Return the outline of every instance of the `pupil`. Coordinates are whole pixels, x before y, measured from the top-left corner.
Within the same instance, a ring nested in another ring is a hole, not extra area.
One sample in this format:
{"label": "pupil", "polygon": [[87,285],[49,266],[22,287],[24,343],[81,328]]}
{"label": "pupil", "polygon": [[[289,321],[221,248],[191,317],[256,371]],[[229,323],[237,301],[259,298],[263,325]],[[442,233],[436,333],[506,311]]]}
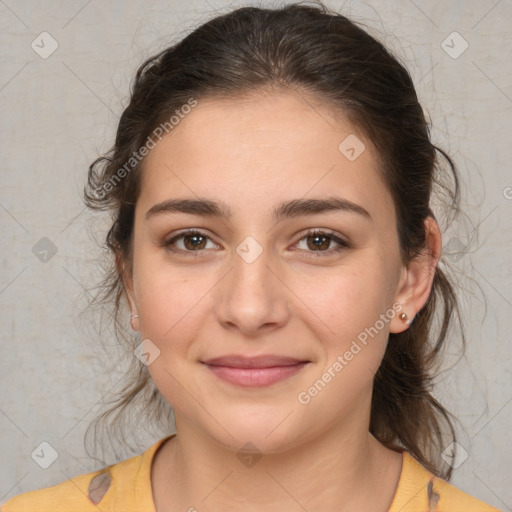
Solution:
{"label": "pupil", "polygon": [[186,238],[189,242],[192,241],[191,245],[193,249],[194,248],[198,248],[202,241],[201,239],[203,238],[202,235],[190,235]]}
{"label": "pupil", "polygon": [[[316,235],[312,237],[314,241],[313,243],[315,248],[326,248],[325,243],[327,239],[327,237],[318,235]],[[327,245],[328,247],[329,243],[327,240]]]}

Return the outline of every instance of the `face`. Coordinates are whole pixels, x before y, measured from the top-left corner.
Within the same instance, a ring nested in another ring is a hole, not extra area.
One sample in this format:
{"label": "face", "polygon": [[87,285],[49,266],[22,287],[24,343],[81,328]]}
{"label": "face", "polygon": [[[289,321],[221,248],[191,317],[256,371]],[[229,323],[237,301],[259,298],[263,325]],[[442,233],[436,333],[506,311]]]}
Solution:
{"label": "face", "polygon": [[[186,424],[224,445],[238,449],[250,440],[263,452],[279,452],[337,428],[368,425],[373,378],[383,356],[390,330],[399,324],[397,306],[405,276],[400,258],[393,201],[377,170],[377,157],[369,141],[344,119],[332,117],[330,111],[289,92],[235,100],[202,101],[145,157],[142,188],[135,208],[133,272],[126,285],[132,311],[140,316],[134,326],[159,354],[148,367],[155,384],[175,410],[177,429]],[[208,201],[217,205],[218,212],[210,204],[164,203],[177,200]]]}

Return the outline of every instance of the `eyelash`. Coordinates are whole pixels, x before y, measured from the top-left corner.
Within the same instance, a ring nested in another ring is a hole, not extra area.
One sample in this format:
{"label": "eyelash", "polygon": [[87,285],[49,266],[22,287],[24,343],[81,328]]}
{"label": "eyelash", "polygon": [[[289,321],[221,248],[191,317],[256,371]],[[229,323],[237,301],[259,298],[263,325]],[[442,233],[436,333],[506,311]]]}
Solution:
{"label": "eyelash", "polygon": [[[336,236],[334,232],[329,230],[323,230],[313,229],[301,234],[302,236],[295,245],[299,243],[306,238],[314,236],[322,236],[330,238],[333,241],[339,245],[337,247],[323,251],[305,251],[309,253],[308,257],[313,257],[313,258],[329,256],[334,253],[338,253],[342,251],[354,247],[350,243]],[[206,249],[201,249],[194,251],[188,250],[176,249],[171,247],[176,241],[188,235],[199,235],[211,241],[211,238],[205,233],[197,229],[191,228],[178,234],[163,242],[163,246],[169,251],[173,253],[184,253],[196,257],[201,255]]]}

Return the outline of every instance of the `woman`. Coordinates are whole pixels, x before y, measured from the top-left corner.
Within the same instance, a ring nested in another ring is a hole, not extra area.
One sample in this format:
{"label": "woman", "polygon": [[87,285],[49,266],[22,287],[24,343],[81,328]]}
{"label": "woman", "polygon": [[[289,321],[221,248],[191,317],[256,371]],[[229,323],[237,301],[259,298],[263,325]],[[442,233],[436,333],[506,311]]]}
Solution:
{"label": "woman", "polygon": [[[453,208],[457,208],[457,175],[451,160],[433,143],[409,73],[381,44],[346,18],[325,8],[297,5],[276,9],[242,8],[209,21],[178,43],[145,62],[137,73],[130,104],[123,113],[112,153],[92,163],[85,195],[89,207],[113,210],[116,219],[106,239],[116,262],[110,292],[129,306],[132,326],[143,341],[135,349],[139,373],[118,405],[122,408],[154,384],[158,390],[147,404],[161,410],[163,397],[175,414],[176,433],[160,440],[141,455],[45,489],[23,494],[4,504],[2,511],[39,510],[207,511],[254,510],[490,511],[495,509],[447,483],[452,468],[441,464],[454,438],[449,414],[430,394],[432,371],[457,304],[453,289],[440,268],[441,234],[430,206],[432,188],[446,181],[439,157],[443,157],[454,181]],[[431,326],[436,311],[441,320],[438,332]]]}

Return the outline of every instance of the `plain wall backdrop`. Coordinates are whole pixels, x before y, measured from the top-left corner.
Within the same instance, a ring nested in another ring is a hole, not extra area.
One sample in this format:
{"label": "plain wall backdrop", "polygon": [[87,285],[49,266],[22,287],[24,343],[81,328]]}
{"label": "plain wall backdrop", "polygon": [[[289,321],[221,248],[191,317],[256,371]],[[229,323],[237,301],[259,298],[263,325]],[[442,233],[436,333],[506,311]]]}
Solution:
{"label": "plain wall backdrop", "polygon": [[[99,337],[91,327],[93,319],[82,314],[102,273],[97,260],[104,254],[93,239],[102,242],[110,222],[107,214],[89,214],[80,199],[89,164],[112,145],[120,113],[127,104],[130,82],[142,60],[181,38],[208,17],[245,5],[272,7],[273,1],[235,2],[213,0],[69,1],[0,0],[0,53],[1,157],[0,186],[1,257],[0,296],[1,349],[0,368],[0,502],[22,492],[54,484],[102,466],[84,453],[83,432],[122,373],[115,355],[108,361],[98,345],[115,346],[111,329],[106,323]],[[511,0],[431,1],[410,0],[332,1],[324,3],[360,22],[398,54],[413,76],[422,104],[432,121],[432,138],[453,156],[462,178],[462,205],[468,217],[444,227],[444,243],[448,262],[462,288],[461,295],[468,345],[465,357],[452,369],[453,359],[437,381],[436,396],[460,419],[459,443],[467,454],[454,471],[453,484],[503,510],[512,510],[512,446],[509,428],[512,424],[512,290],[511,255],[512,183],[512,68],[512,4]],[[46,470],[36,461],[41,449],[58,457]],[[141,452],[157,439],[143,434],[138,442]]]}

